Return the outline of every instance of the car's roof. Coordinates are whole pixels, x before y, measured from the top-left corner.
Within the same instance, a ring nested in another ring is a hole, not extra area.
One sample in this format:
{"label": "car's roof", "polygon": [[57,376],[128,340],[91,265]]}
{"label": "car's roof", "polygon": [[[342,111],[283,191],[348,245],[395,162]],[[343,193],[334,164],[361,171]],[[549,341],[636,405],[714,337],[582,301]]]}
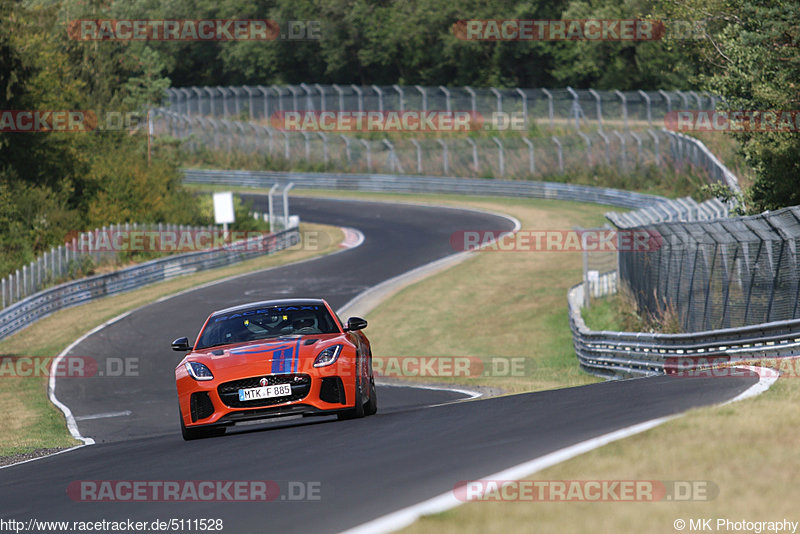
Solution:
{"label": "car's roof", "polygon": [[326,303],[322,298],[294,298],[292,299],[278,299],[252,302],[216,311],[211,314],[213,315],[226,314],[250,309],[256,307],[289,306],[314,305],[325,305]]}

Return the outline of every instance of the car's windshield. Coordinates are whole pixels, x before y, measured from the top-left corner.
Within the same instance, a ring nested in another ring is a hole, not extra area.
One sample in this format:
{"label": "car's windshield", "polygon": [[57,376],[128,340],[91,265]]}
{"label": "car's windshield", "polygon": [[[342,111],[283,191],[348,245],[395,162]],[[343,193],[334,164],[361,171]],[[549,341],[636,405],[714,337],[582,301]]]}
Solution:
{"label": "car's windshield", "polygon": [[284,336],[334,333],[339,332],[337,325],[324,305],[296,305],[287,306],[256,307],[231,313],[212,316],[209,320],[200,337],[196,348],[201,349],[215,346]]}

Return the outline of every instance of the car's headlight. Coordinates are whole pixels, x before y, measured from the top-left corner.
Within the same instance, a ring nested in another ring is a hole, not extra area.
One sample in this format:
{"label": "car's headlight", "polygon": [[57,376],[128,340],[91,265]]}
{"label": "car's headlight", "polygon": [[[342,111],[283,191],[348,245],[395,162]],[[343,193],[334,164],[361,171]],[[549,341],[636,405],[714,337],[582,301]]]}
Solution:
{"label": "car's headlight", "polygon": [[333,364],[337,360],[340,353],[342,349],[342,345],[334,345],[329,347],[328,347],[319,353],[315,359],[313,366],[316,367],[320,367],[327,366]]}
{"label": "car's headlight", "polygon": [[201,363],[197,362],[190,362],[185,362],[185,367],[189,375],[196,380],[203,381],[207,380],[211,380],[214,378],[209,368],[205,365]]}

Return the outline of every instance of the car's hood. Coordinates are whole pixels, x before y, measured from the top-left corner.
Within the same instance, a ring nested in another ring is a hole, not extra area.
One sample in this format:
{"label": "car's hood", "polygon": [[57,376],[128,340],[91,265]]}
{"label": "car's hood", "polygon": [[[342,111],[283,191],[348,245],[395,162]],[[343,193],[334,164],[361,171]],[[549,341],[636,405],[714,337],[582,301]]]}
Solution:
{"label": "car's hood", "polygon": [[208,366],[215,374],[220,371],[232,372],[240,370],[244,375],[302,372],[312,366],[314,358],[325,348],[338,343],[349,344],[346,334],[323,334],[289,337],[215,347],[190,353],[184,359],[202,363]]}

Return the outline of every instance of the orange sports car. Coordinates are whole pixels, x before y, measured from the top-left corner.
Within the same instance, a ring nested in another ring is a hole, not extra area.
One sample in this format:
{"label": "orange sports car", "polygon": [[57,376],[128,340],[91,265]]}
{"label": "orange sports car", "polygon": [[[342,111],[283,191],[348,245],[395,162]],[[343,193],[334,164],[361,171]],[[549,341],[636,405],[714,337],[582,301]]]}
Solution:
{"label": "orange sports car", "polygon": [[336,415],[341,419],[357,418],[377,413],[377,399],[372,367],[372,355],[369,341],[362,331],[368,324],[363,318],[351,317],[344,325],[324,299],[281,299],[247,304],[214,312],[208,317],[192,347],[185,336],[171,343],[174,351],[189,351],[175,370],[182,433],[185,440],[223,434],[227,427],[241,421],[293,415]]}

